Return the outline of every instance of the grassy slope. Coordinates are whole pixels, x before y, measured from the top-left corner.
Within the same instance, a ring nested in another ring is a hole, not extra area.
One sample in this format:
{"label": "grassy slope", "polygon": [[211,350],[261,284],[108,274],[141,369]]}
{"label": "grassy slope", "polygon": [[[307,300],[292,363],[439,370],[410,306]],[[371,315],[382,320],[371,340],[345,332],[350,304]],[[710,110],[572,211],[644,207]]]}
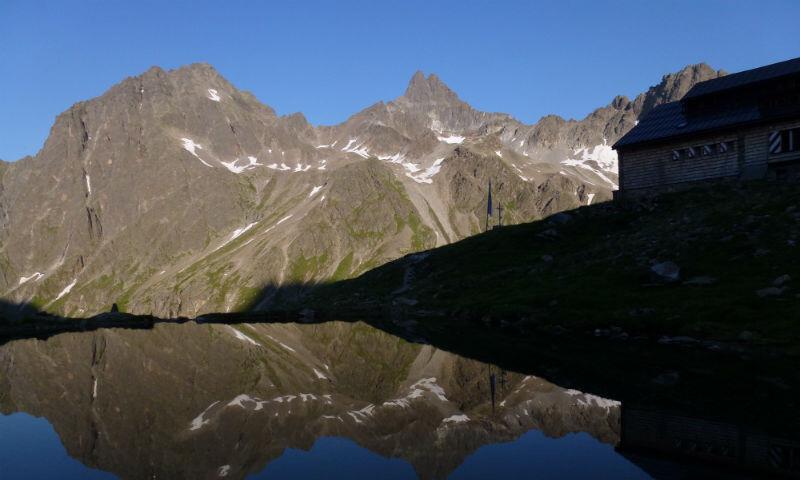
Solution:
{"label": "grassy slope", "polygon": [[[329,315],[375,315],[405,309],[407,313],[430,317],[426,322],[447,325],[478,318],[500,320],[521,332],[544,326],[560,326],[570,330],[586,331],[598,327],[618,326],[633,334],[658,335],[665,334],[731,340],[745,330],[754,332],[756,341],[800,344],[800,218],[800,189],[796,185],[766,184],[726,185],[664,195],[655,199],[625,205],[601,204],[574,210],[568,223],[560,224],[553,219],[499,229],[433,250],[413,266],[414,278],[406,292],[394,293],[403,283],[404,272],[413,262],[407,257],[371,271],[355,279],[319,287],[305,303]],[[648,268],[653,261],[674,260],[681,268],[682,280],[705,275],[718,279],[713,285],[651,285]],[[792,277],[787,291],[780,296],[761,298],[755,293],[786,273]],[[414,306],[397,306],[397,296],[418,301]],[[543,233],[556,232],[555,238]]]}

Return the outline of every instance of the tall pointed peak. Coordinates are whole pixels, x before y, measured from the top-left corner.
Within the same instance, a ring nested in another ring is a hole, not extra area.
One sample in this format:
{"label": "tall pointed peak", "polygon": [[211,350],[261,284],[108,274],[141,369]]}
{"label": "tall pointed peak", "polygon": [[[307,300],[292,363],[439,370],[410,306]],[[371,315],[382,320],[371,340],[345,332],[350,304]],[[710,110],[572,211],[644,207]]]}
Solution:
{"label": "tall pointed peak", "polygon": [[443,83],[437,75],[431,74],[426,77],[422,71],[417,71],[412,77],[404,94],[404,98],[415,103],[451,103],[460,101],[458,97],[448,86]]}
{"label": "tall pointed peak", "polygon": [[220,75],[218,71],[210,64],[206,62],[197,62],[189,64],[176,68],[177,71],[187,71],[199,73],[203,73],[216,75]]}
{"label": "tall pointed peak", "polygon": [[699,63],[697,64],[691,64],[686,66],[680,70],[663,76],[662,82],[668,81],[670,79],[675,78],[688,79],[697,82],[720,77],[728,74],[723,70],[716,70],[707,64],[705,63]]}

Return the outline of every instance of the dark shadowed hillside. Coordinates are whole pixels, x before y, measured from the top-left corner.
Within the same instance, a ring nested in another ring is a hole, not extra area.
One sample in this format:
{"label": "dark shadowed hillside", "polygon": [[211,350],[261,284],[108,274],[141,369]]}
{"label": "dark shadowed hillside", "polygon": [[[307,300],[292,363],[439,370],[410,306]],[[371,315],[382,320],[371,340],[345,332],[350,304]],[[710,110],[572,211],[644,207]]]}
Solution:
{"label": "dark shadowed hillside", "polygon": [[531,223],[502,228],[443,247],[404,257],[352,280],[321,286],[302,302],[326,314],[412,316],[428,326],[460,325],[472,322],[495,324],[511,332],[529,333],[540,328],[612,335],[680,335],[721,340],[787,342],[800,339],[797,313],[800,309],[800,246],[800,193],[794,185],[771,184],[725,185],[688,191],[622,205],[607,203],[584,207]]}

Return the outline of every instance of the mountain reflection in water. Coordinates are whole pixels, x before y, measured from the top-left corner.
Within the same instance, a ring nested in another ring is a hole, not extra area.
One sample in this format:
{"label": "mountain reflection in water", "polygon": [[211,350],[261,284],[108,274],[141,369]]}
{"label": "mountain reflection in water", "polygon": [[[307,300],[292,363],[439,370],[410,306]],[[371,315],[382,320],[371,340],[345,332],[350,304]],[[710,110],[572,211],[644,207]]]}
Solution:
{"label": "mountain reflection in water", "polygon": [[[557,385],[535,376],[518,374],[425,345],[411,343],[361,323],[328,322],[323,324],[159,325],[151,330],[106,329],[88,333],[67,333],[44,340],[18,340],[0,346],[0,434],[0,470],[4,478],[108,478],[107,472],[119,478],[423,478],[525,478],[534,474],[540,477],[649,478],[647,473],[615,449],[620,441],[621,403]],[[41,419],[45,419],[56,433],[49,432]]]}

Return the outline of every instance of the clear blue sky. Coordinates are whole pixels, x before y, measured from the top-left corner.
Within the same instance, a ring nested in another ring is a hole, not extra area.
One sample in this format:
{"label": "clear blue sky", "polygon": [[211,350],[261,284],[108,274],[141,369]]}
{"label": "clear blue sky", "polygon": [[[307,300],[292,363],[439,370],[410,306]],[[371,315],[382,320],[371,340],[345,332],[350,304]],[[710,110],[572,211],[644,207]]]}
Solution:
{"label": "clear blue sky", "polygon": [[550,113],[579,119],[619,94],[633,96],[659,81],[661,75],[704,60],[714,67],[735,71],[800,56],[800,0],[717,0],[521,1],[421,0],[242,1],[0,0],[0,159],[13,160],[40,149],[56,116],[75,102],[97,96],[127,76],[139,74],[154,64],[169,69],[197,61],[209,62],[236,86],[250,91],[281,114],[302,111],[314,124],[334,124],[376,101],[399,97],[414,71],[435,72],[465,100],[482,110],[507,112],[528,123]]}

